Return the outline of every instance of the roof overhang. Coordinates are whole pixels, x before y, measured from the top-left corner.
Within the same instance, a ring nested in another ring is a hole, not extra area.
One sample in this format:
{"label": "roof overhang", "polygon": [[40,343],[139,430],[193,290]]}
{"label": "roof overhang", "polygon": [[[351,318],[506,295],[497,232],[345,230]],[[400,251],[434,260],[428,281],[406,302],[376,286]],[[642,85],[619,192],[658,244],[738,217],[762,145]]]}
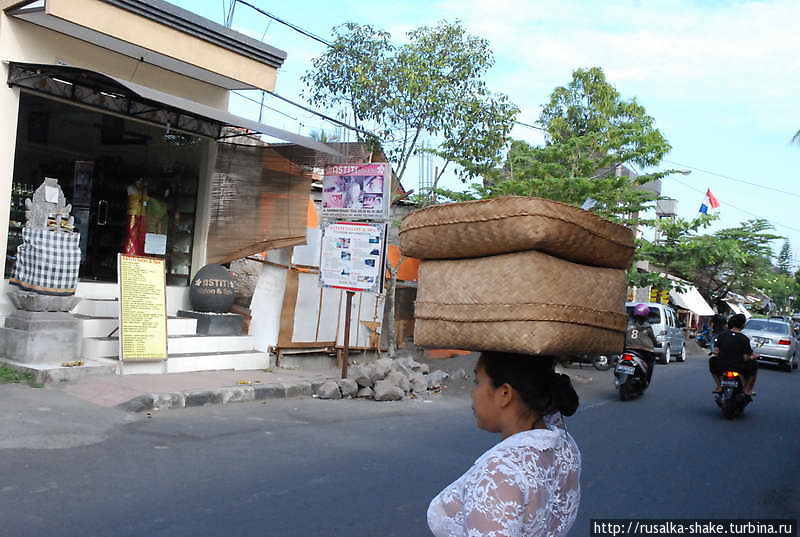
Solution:
{"label": "roof overhang", "polygon": [[685,290],[682,293],[675,289],[670,290],[670,296],[674,304],[679,307],[690,311],[700,316],[712,316],[716,313],[708,304],[699,292],[694,286],[684,284],[680,286]]}
{"label": "roof overhang", "polygon": [[[248,133],[258,133],[298,145],[339,158],[341,154],[333,148],[316,140],[232,114],[222,110],[91,70],[58,65],[9,62],[8,86],[16,86],[28,92],[43,95],[112,114],[191,134],[219,140]],[[246,132],[229,133],[229,128],[245,129]]]}
{"label": "roof overhang", "polygon": [[725,302],[730,308],[735,313],[739,314],[743,314],[748,319],[752,317],[752,315],[743,305],[739,303],[725,300]]}
{"label": "roof overhang", "polygon": [[[33,0],[17,4],[5,11],[7,15],[72,37],[167,70],[228,89],[271,89],[274,85],[274,73],[287,57],[285,52],[161,0]],[[184,42],[176,44],[176,38],[181,38]],[[265,65],[270,73],[262,72]]]}

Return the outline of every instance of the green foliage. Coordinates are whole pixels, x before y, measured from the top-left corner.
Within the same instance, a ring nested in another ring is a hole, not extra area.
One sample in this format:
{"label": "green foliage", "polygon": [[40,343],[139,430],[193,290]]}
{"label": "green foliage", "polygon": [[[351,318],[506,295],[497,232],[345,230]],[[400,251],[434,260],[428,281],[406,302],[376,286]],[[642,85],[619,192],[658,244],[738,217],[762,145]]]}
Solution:
{"label": "green foliage", "polygon": [[[411,158],[421,150],[421,141],[427,137],[436,143],[426,150],[460,166],[458,173],[465,178],[476,176],[499,164],[517,109],[504,95],[489,92],[483,77],[494,62],[488,41],[468,34],[461,24],[443,21],[433,27],[423,26],[407,33],[408,42],[395,46],[389,34],[369,26],[350,23],[335,28],[333,46],[312,62],[313,67],[303,78],[307,89],[305,95],[313,105],[329,108],[346,107],[351,112],[358,127],[371,130],[381,141],[388,157],[395,165],[398,177],[402,179]],[[369,141],[370,137],[360,133],[361,141]],[[445,165],[439,172],[439,177],[445,172]]]}
{"label": "green foliage", "polygon": [[792,258],[792,253],[790,244],[788,240],[785,240],[778,256],[777,261],[777,266],[780,271],[785,275],[791,274]]}
{"label": "green foliage", "polygon": [[[747,221],[736,227],[721,230],[711,234],[697,234],[713,221],[714,217],[704,215],[692,220],[677,219],[660,221],[658,227],[660,240],[652,242],[642,241],[637,251],[638,256],[661,268],[666,272],[692,282],[709,302],[714,303],[724,299],[729,292],[745,295],[762,288],[774,273],[770,260],[771,252],[770,243],[780,237],[771,233],[772,227],[766,220],[760,219]],[[639,275],[641,279],[654,277]]]}
{"label": "green foliage", "polygon": [[34,380],[34,376],[29,373],[22,373],[5,366],[0,366],[0,384],[15,383],[25,383],[32,384]]}
{"label": "green foliage", "polygon": [[615,173],[617,165],[632,164],[647,166],[657,164],[671,147],[655,126],[655,120],[646,114],[645,109],[634,101],[624,101],[615,88],[607,82],[601,68],[575,70],[570,84],[554,89],[537,122],[546,133],[546,142],[540,146],[534,146],[523,141],[512,141],[503,169],[493,169],[483,173],[484,182],[470,185],[465,193],[438,189],[437,193],[450,200],[480,199],[509,195],[535,196],[580,206],[589,198],[597,202],[591,211],[607,218],[632,226],[653,223],[640,220],[640,216],[659,196],[643,185],[668,176],[672,171],[629,177]]}
{"label": "green foliage", "polygon": [[572,175],[587,175],[610,164],[630,163],[642,166],[658,165],[663,157],[671,148],[659,130],[655,128],[655,121],[636,100],[624,101],[614,87],[608,83],[601,67],[574,70],[572,80],[568,85],[556,88],[543,109],[539,122],[547,131],[549,144],[565,144],[570,150],[570,159],[565,163],[572,167]]}

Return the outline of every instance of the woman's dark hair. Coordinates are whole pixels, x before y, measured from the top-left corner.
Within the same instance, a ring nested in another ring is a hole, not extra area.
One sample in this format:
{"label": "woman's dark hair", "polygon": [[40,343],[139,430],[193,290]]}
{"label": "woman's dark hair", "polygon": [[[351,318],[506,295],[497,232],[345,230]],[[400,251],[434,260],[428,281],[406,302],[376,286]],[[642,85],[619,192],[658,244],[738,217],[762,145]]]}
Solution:
{"label": "woman's dark hair", "polygon": [[558,411],[565,416],[573,416],[579,405],[579,398],[571,383],[569,376],[554,372],[555,357],[549,356],[538,356],[492,351],[481,352],[478,364],[486,372],[494,387],[499,387],[506,383],[515,389],[530,409],[542,415]]}
{"label": "woman's dark hair", "polygon": [[733,328],[741,329],[745,326],[747,319],[744,314],[739,313],[731,316],[729,319],[727,324],[729,329],[735,329]]}

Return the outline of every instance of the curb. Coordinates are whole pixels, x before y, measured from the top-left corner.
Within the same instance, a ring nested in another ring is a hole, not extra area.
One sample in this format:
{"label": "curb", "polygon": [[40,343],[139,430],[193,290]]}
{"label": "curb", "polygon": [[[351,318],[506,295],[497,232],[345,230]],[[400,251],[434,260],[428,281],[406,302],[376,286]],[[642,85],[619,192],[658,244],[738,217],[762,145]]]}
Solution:
{"label": "curb", "polygon": [[[234,403],[259,401],[269,399],[282,399],[308,396],[312,396],[313,390],[312,382],[308,381],[288,382],[226,387],[207,390],[143,394],[123,403],[119,404],[116,408],[128,412],[134,413],[183,408],[223,405]],[[315,380],[314,385],[323,383]]]}

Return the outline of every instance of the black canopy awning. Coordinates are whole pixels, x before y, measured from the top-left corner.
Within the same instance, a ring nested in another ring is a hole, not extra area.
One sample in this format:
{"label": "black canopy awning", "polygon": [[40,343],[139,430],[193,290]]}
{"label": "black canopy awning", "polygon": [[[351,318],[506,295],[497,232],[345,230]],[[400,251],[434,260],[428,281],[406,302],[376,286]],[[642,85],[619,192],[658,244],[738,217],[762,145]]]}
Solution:
{"label": "black canopy awning", "polygon": [[[262,134],[337,157],[343,156],[332,147],[307,137],[231,114],[225,111],[177,96],[88,69],[58,65],[9,62],[8,84],[30,92],[54,97],[102,111],[217,140],[249,133]],[[231,133],[229,128],[242,129],[246,131]]]}

